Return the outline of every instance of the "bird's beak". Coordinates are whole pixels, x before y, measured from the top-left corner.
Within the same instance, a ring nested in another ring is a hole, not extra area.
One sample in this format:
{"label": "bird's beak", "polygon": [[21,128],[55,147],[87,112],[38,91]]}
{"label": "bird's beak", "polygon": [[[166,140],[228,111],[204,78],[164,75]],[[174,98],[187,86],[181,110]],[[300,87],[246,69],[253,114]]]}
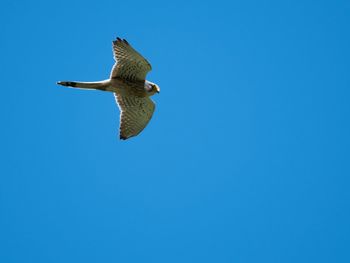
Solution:
{"label": "bird's beak", "polygon": [[160,91],[160,88],[158,86],[157,88],[157,92],[159,95]]}

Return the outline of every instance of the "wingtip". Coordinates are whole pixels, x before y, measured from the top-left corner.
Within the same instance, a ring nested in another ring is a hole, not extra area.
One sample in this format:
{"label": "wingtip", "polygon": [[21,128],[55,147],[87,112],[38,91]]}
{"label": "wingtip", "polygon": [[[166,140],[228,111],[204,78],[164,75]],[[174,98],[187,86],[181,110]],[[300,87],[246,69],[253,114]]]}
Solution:
{"label": "wingtip", "polygon": [[116,37],[116,40],[113,41],[114,46],[115,45],[120,44],[118,45],[122,44],[129,45],[127,41],[126,40],[119,37]]}
{"label": "wingtip", "polygon": [[121,39],[120,37],[116,37],[116,40],[113,41],[113,44],[117,44],[119,42],[123,43],[127,45],[130,45],[128,41],[125,39]]}

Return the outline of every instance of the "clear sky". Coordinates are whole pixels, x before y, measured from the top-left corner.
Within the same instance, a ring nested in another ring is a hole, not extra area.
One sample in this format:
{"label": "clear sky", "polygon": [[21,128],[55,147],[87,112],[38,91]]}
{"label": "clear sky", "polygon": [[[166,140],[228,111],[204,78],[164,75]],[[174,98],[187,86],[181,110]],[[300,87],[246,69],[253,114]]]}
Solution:
{"label": "clear sky", "polygon": [[[0,4],[1,39],[0,44],[1,99],[0,234],[0,263],[112,262],[129,263],[256,262],[350,262],[350,123],[350,33],[350,1],[257,1],[93,1],[21,1],[3,0]],[[113,62],[111,43],[118,36],[125,38],[152,63],[153,69],[147,78],[160,86],[162,92],[154,97],[157,109],[149,125],[140,136],[124,141],[118,139],[119,112],[111,93],[68,89],[54,84],[60,80],[94,81],[108,78]]]}

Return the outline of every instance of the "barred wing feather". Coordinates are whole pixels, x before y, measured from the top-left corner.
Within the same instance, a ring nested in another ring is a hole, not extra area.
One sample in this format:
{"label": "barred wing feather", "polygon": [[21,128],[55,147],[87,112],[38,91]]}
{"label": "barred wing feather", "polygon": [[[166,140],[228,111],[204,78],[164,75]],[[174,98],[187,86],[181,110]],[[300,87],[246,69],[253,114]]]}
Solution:
{"label": "barred wing feather", "polygon": [[150,63],[141,55],[124,39],[117,38],[113,43],[113,49],[114,57],[116,61],[115,65],[113,67],[111,74],[111,78],[120,78],[125,79],[131,81],[141,82],[145,81],[146,76],[148,72],[152,70]]}
{"label": "barred wing feather", "polygon": [[115,93],[115,97],[118,105],[120,109],[120,139],[124,140],[137,135],[146,127],[152,117],[153,113],[155,109],[155,105],[153,101],[148,97],[127,96]]}

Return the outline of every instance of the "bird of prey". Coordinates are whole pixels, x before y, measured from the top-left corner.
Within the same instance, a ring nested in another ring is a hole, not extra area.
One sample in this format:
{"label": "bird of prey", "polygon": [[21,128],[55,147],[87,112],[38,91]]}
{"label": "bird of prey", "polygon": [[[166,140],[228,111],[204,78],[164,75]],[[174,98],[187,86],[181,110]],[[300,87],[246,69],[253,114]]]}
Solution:
{"label": "bird of prey", "polygon": [[114,57],[116,62],[113,67],[109,79],[96,82],[59,81],[57,84],[64,86],[76,88],[89,89],[113,92],[120,111],[120,139],[124,140],[137,135],[144,129],[151,119],[155,109],[155,105],[150,96],[160,92],[159,86],[152,82],[146,80],[146,75],[151,69],[150,63],[141,55],[124,39],[119,38],[112,42]]}

